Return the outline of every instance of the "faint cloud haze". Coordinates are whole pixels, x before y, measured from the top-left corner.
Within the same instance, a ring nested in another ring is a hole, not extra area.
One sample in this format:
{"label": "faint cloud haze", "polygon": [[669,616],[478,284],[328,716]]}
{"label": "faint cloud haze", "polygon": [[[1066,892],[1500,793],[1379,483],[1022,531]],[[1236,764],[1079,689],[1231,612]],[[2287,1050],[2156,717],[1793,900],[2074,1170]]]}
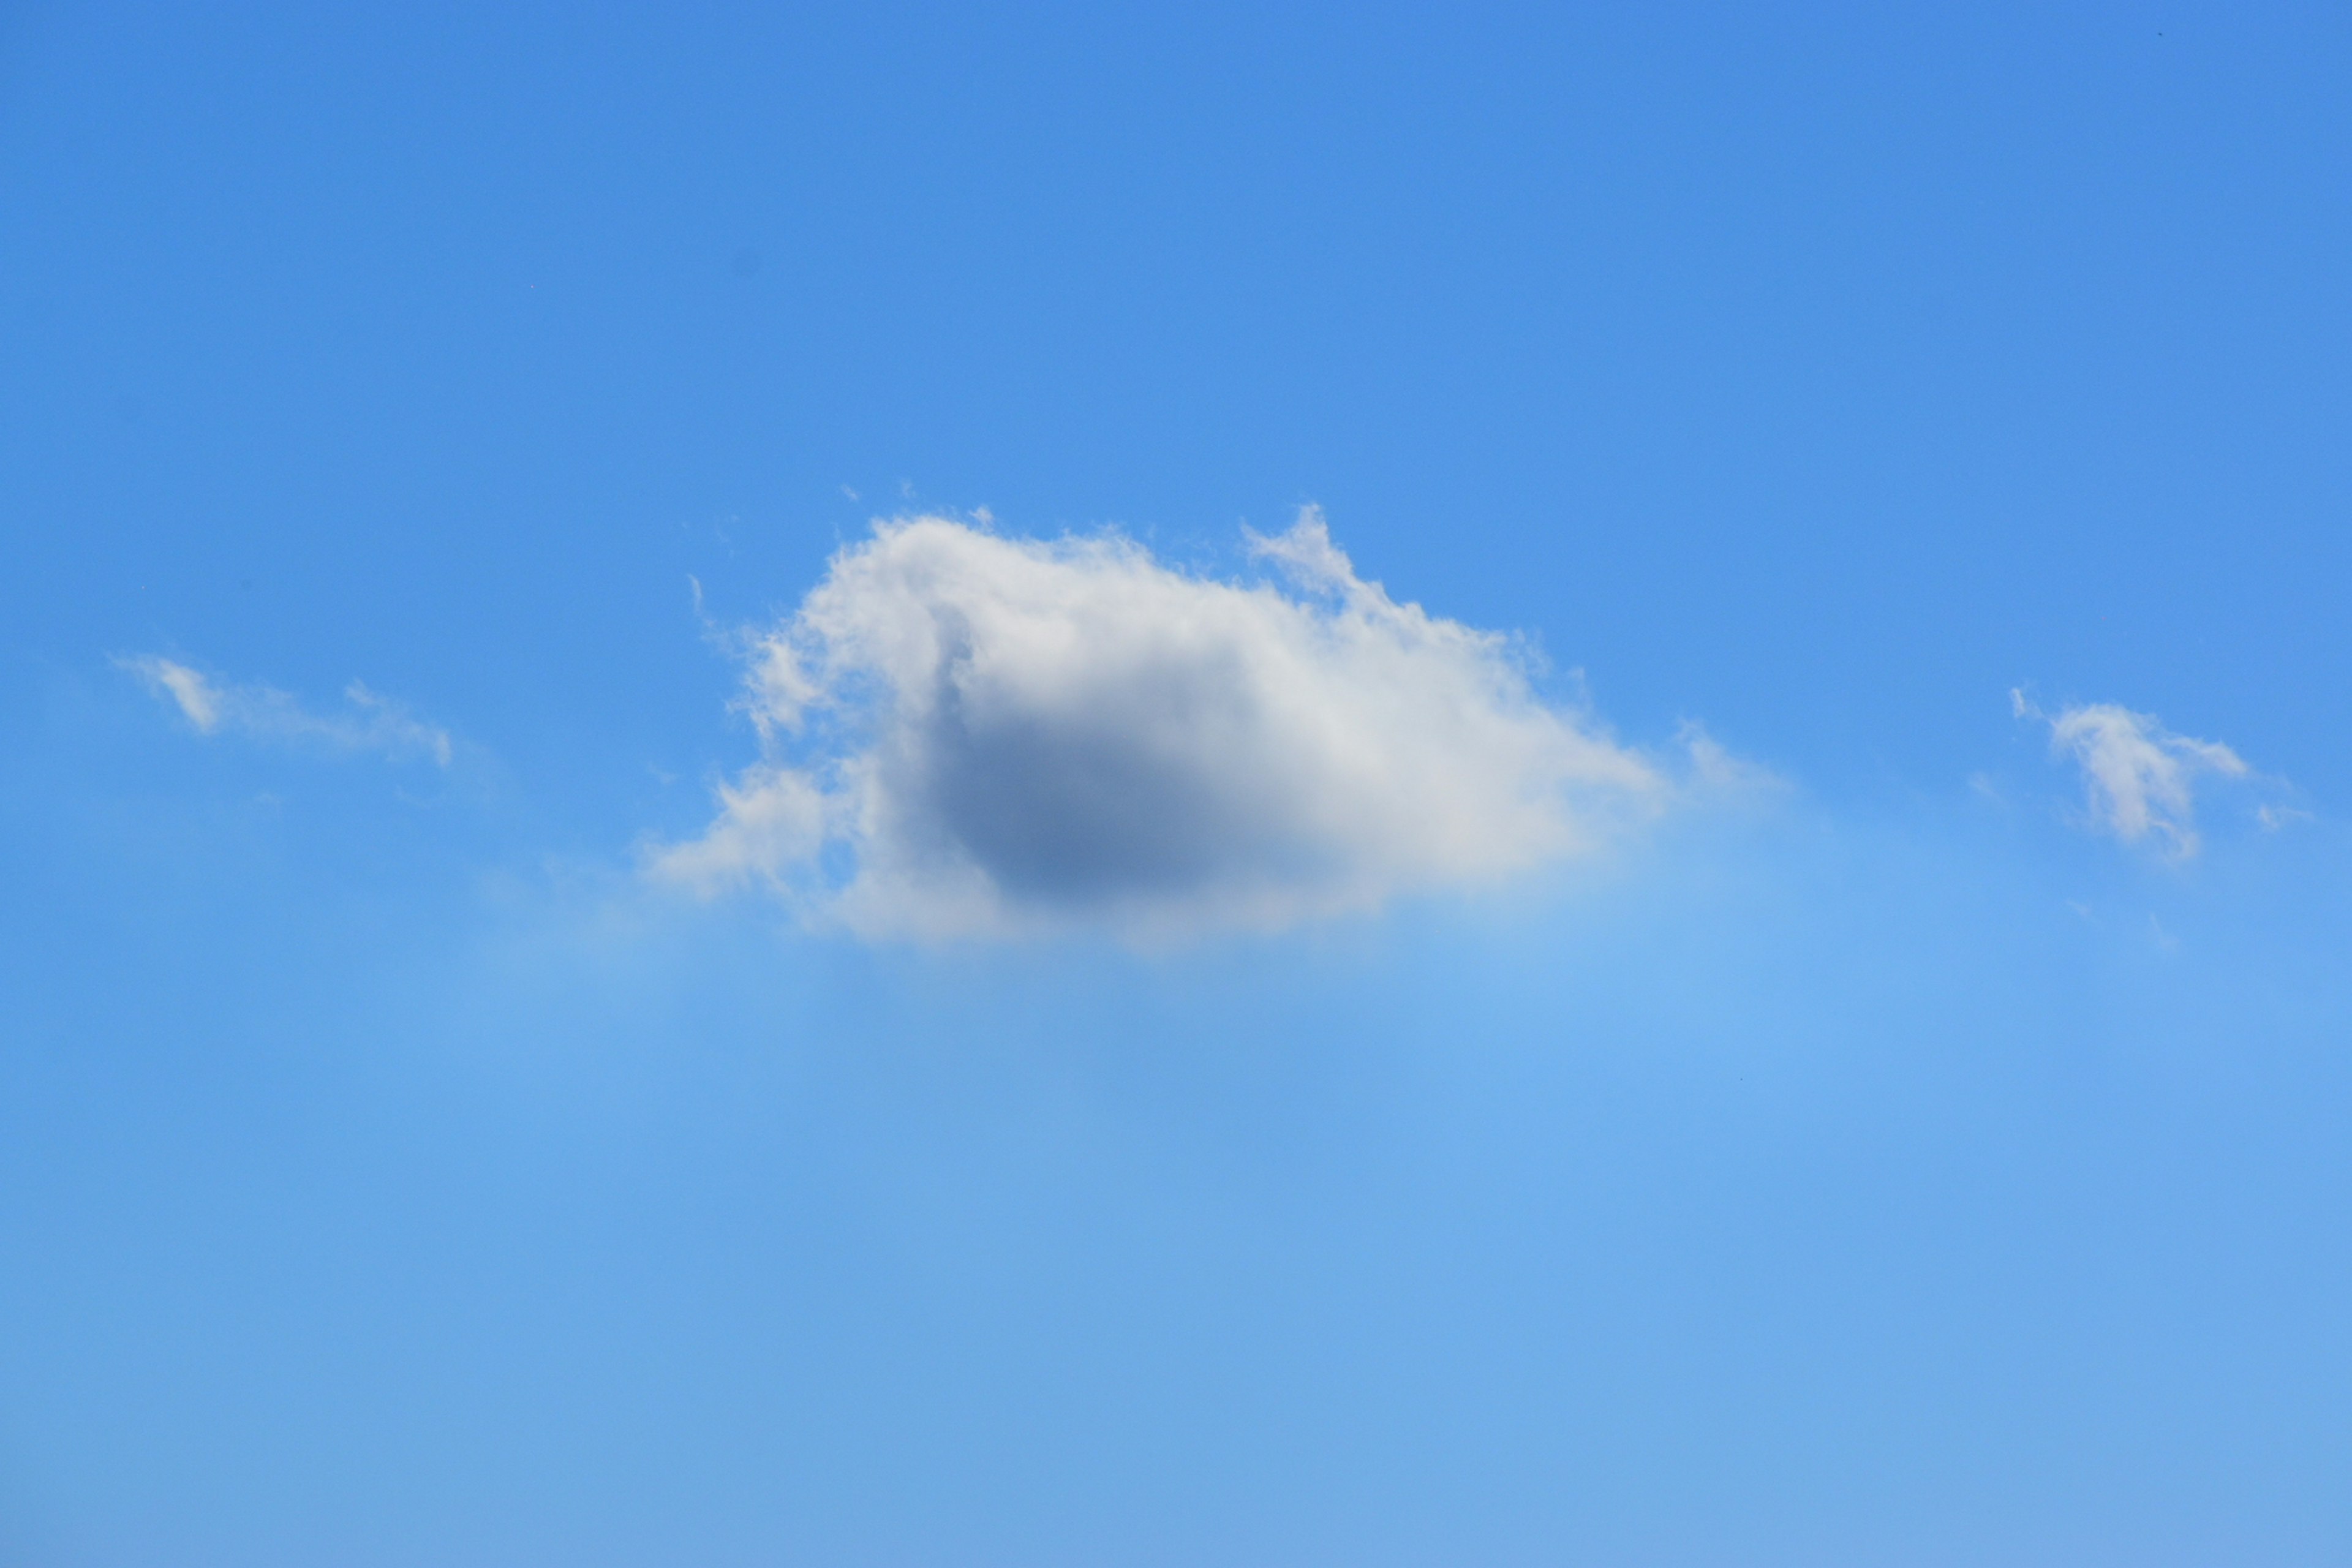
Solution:
{"label": "faint cloud haze", "polygon": [[[653,874],[704,889],[759,882],[863,935],[929,937],[1014,935],[1087,921],[1149,941],[1224,928],[1270,929],[1319,915],[1370,909],[1401,891],[1478,883],[1605,845],[1664,806],[1678,789],[1652,760],[1614,742],[1589,714],[1543,701],[1511,639],[1432,616],[1359,577],[1311,507],[1282,535],[1250,542],[1288,584],[1222,583],[1163,567],[1140,545],[1114,535],[1029,542],[938,515],[877,522],[873,538],[844,550],[791,618],[747,637],[747,708],[763,740],[764,759],[719,788],[719,816],[699,838],[654,850]],[[1739,771],[1694,731],[1692,779],[1705,788]]]}
{"label": "faint cloud haze", "polygon": [[2251,770],[2229,746],[2172,733],[2152,717],[2113,704],[2074,705],[2050,715],[2034,706],[2021,690],[2011,689],[2013,712],[2048,723],[2053,753],[2072,758],[2081,769],[2091,824],[2129,844],[2150,842],[2175,859],[2193,856],[2200,846],[2193,812],[2194,781],[2201,775],[2243,778]]}
{"label": "faint cloud haze", "polygon": [[453,744],[448,731],[413,718],[402,704],[380,696],[355,679],[344,690],[347,711],[320,713],[306,709],[289,694],[258,684],[225,684],[185,664],[152,655],[117,658],[116,666],[138,677],[156,696],[170,700],[194,729],[206,735],[231,732],[263,741],[320,745],[337,751],[374,752],[396,760],[422,754],[446,769],[452,761]]}

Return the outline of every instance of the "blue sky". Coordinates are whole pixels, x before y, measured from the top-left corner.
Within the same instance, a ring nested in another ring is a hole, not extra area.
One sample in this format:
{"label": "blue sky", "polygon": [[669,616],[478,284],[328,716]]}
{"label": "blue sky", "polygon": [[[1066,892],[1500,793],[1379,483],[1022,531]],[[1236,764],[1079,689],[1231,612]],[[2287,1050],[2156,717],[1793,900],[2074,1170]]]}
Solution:
{"label": "blue sky", "polygon": [[2347,21],[2334,8],[1054,10],[229,9],[83,5],[0,17],[0,466],[9,523],[0,686],[0,1561],[37,1563],[2301,1563],[2352,1550],[2352,1254],[2349,731]]}

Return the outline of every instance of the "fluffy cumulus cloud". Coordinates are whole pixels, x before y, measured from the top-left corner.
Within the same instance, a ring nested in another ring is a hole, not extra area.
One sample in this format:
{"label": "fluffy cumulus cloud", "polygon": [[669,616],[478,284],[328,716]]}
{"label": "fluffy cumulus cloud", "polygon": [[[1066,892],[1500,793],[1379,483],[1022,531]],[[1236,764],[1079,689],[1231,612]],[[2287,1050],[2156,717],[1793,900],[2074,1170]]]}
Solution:
{"label": "fluffy cumulus cloud", "polygon": [[2053,752],[2071,759],[2080,767],[2091,824],[2127,843],[2146,843],[2178,858],[2192,856],[2200,847],[2193,812],[2195,783],[2202,776],[2245,777],[2249,766],[2227,745],[2179,735],[2164,729],[2155,718],[2113,704],[2075,705],[2052,714],[2041,711],[2020,691],[2011,692],[2015,713],[2048,723]]}
{"label": "fluffy cumulus cloud", "polygon": [[747,707],[763,739],[764,759],[719,788],[718,817],[699,838],[655,850],[654,873],[705,889],[766,883],[810,911],[871,936],[1008,935],[1086,922],[1150,940],[1226,927],[1268,929],[1318,915],[1370,909],[1400,891],[1485,882],[1603,845],[1663,806],[1673,787],[1655,763],[1610,739],[1588,715],[1539,699],[1510,640],[1429,615],[1360,578],[1310,508],[1286,534],[1252,542],[1283,582],[1224,583],[1170,569],[1118,536],[1026,542],[936,515],[878,523],[872,538],[836,555],[824,580],[784,623],[747,638]]}
{"label": "fluffy cumulus cloud", "polygon": [[203,734],[234,733],[263,741],[315,745],[336,751],[372,752],[395,759],[423,756],[446,768],[453,759],[452,739],[446,731],[415,719],[401,705],[354,681],[344,690],[345,709],[323,713],[311,710],[287,693],[261,685],[223,683],[187,665],[154,655],[121,658],[115,663],[139,679],[159,697],[173,703],[190,724]]}

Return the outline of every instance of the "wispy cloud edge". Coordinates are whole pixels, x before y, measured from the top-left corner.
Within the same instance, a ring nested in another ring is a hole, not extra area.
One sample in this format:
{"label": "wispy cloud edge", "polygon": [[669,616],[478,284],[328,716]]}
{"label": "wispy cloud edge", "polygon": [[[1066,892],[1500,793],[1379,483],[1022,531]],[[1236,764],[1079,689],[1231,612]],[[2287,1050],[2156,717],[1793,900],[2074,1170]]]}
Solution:
{"label": "wispy cloud edge", "polygon": [[2127,844],[2154,844],[2168,858],[2185,859],[2196,855],[2202,844],[2195,823],[2195,785],[2200,777],[2246,778],[2252,770],[2226,744],[2181,735],[2166,729],[2155,717],[2112,703],[2074,704],[2052,713],[2041,710],[2018,688],[2011,692],[2013,713],[2048,725],[2053,754],[2073,759],[2082,773],[2089,824]]}
{"label": "wispy cloud edge", "polygon": [[114,665],[139,679],[156,697],[170,701],[194,730],[205,735],[234,733],[268,742],[320,744],[337,751],[372,752],[395,760],[422,755],[446,770],[454,757],[454,742],[448,731],[415,719],[404,705],[353,679],[342,692],[349,711],[320,713],[306,708],[292,695],[259,683],[225,683],[187,664],[156,655],[116,656]]}

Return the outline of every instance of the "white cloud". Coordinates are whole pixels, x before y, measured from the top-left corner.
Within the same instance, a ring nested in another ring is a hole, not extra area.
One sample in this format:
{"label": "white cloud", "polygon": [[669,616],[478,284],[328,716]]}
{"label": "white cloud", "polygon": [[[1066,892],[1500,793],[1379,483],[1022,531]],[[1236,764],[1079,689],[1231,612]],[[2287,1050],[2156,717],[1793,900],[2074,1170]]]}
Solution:
{"label": "white cloud", "polygon": [[2193,812],[2194,781],[2202,774],[2246,777],[2249,766],[2227,745],[2179,735],[2164,729],[2155,718],[2112,704],[2075,705],[2053,715],[2036,709],[2021,691],[2012,690],[2012,707],[2018,716],[2040,719],[2050,726],[2053,752],[2071,757],[2081,767],[2091,823],[2127,843],[2152,842],[2176,858],[2195,855],[2200,844]]}
{"label": "white cloud", "polygon": [[[1602,846],[1664,805],[1675,790],[1654,762],[1612,742],[1588,715],[1539,700],[1511,640],[1431,616],[1360,580],[1311,508],[1285,534],[1251,542],[1292,584],[1235,584],[1178,573],[1118,536],[1024,542],[937,515],[879,522],[871,540],[844,550],[792,617],[746,639],[747,698],[767,755],[719,791],[719,816],[700,838],[654,851],[653,873],[706,889],[749,882],[773,886],[808,912],[875,936],[1011,935],[1087,921],[1150,941],[1224,927],[1267,928],[1373,906],[1403,890],[1478,883]],[[1701,787],[1745,773],[1708,742],[1692,772]]]}
{"label": "white cloud", "polygon": [[153,655],[119,658],[115,664],[140,678],[157,696],[172,701],[193,727],[205,735],[231,732],[266,741],[323,745],[333,750],[371,752],[396,759],[422,754],[446,769],[452,760],[452,741],[448,731],[415,720],[399,704],[354,681],[345,689],[346,712],[313,713],[287,693],[257,684],[224,684],[186,665]]}

